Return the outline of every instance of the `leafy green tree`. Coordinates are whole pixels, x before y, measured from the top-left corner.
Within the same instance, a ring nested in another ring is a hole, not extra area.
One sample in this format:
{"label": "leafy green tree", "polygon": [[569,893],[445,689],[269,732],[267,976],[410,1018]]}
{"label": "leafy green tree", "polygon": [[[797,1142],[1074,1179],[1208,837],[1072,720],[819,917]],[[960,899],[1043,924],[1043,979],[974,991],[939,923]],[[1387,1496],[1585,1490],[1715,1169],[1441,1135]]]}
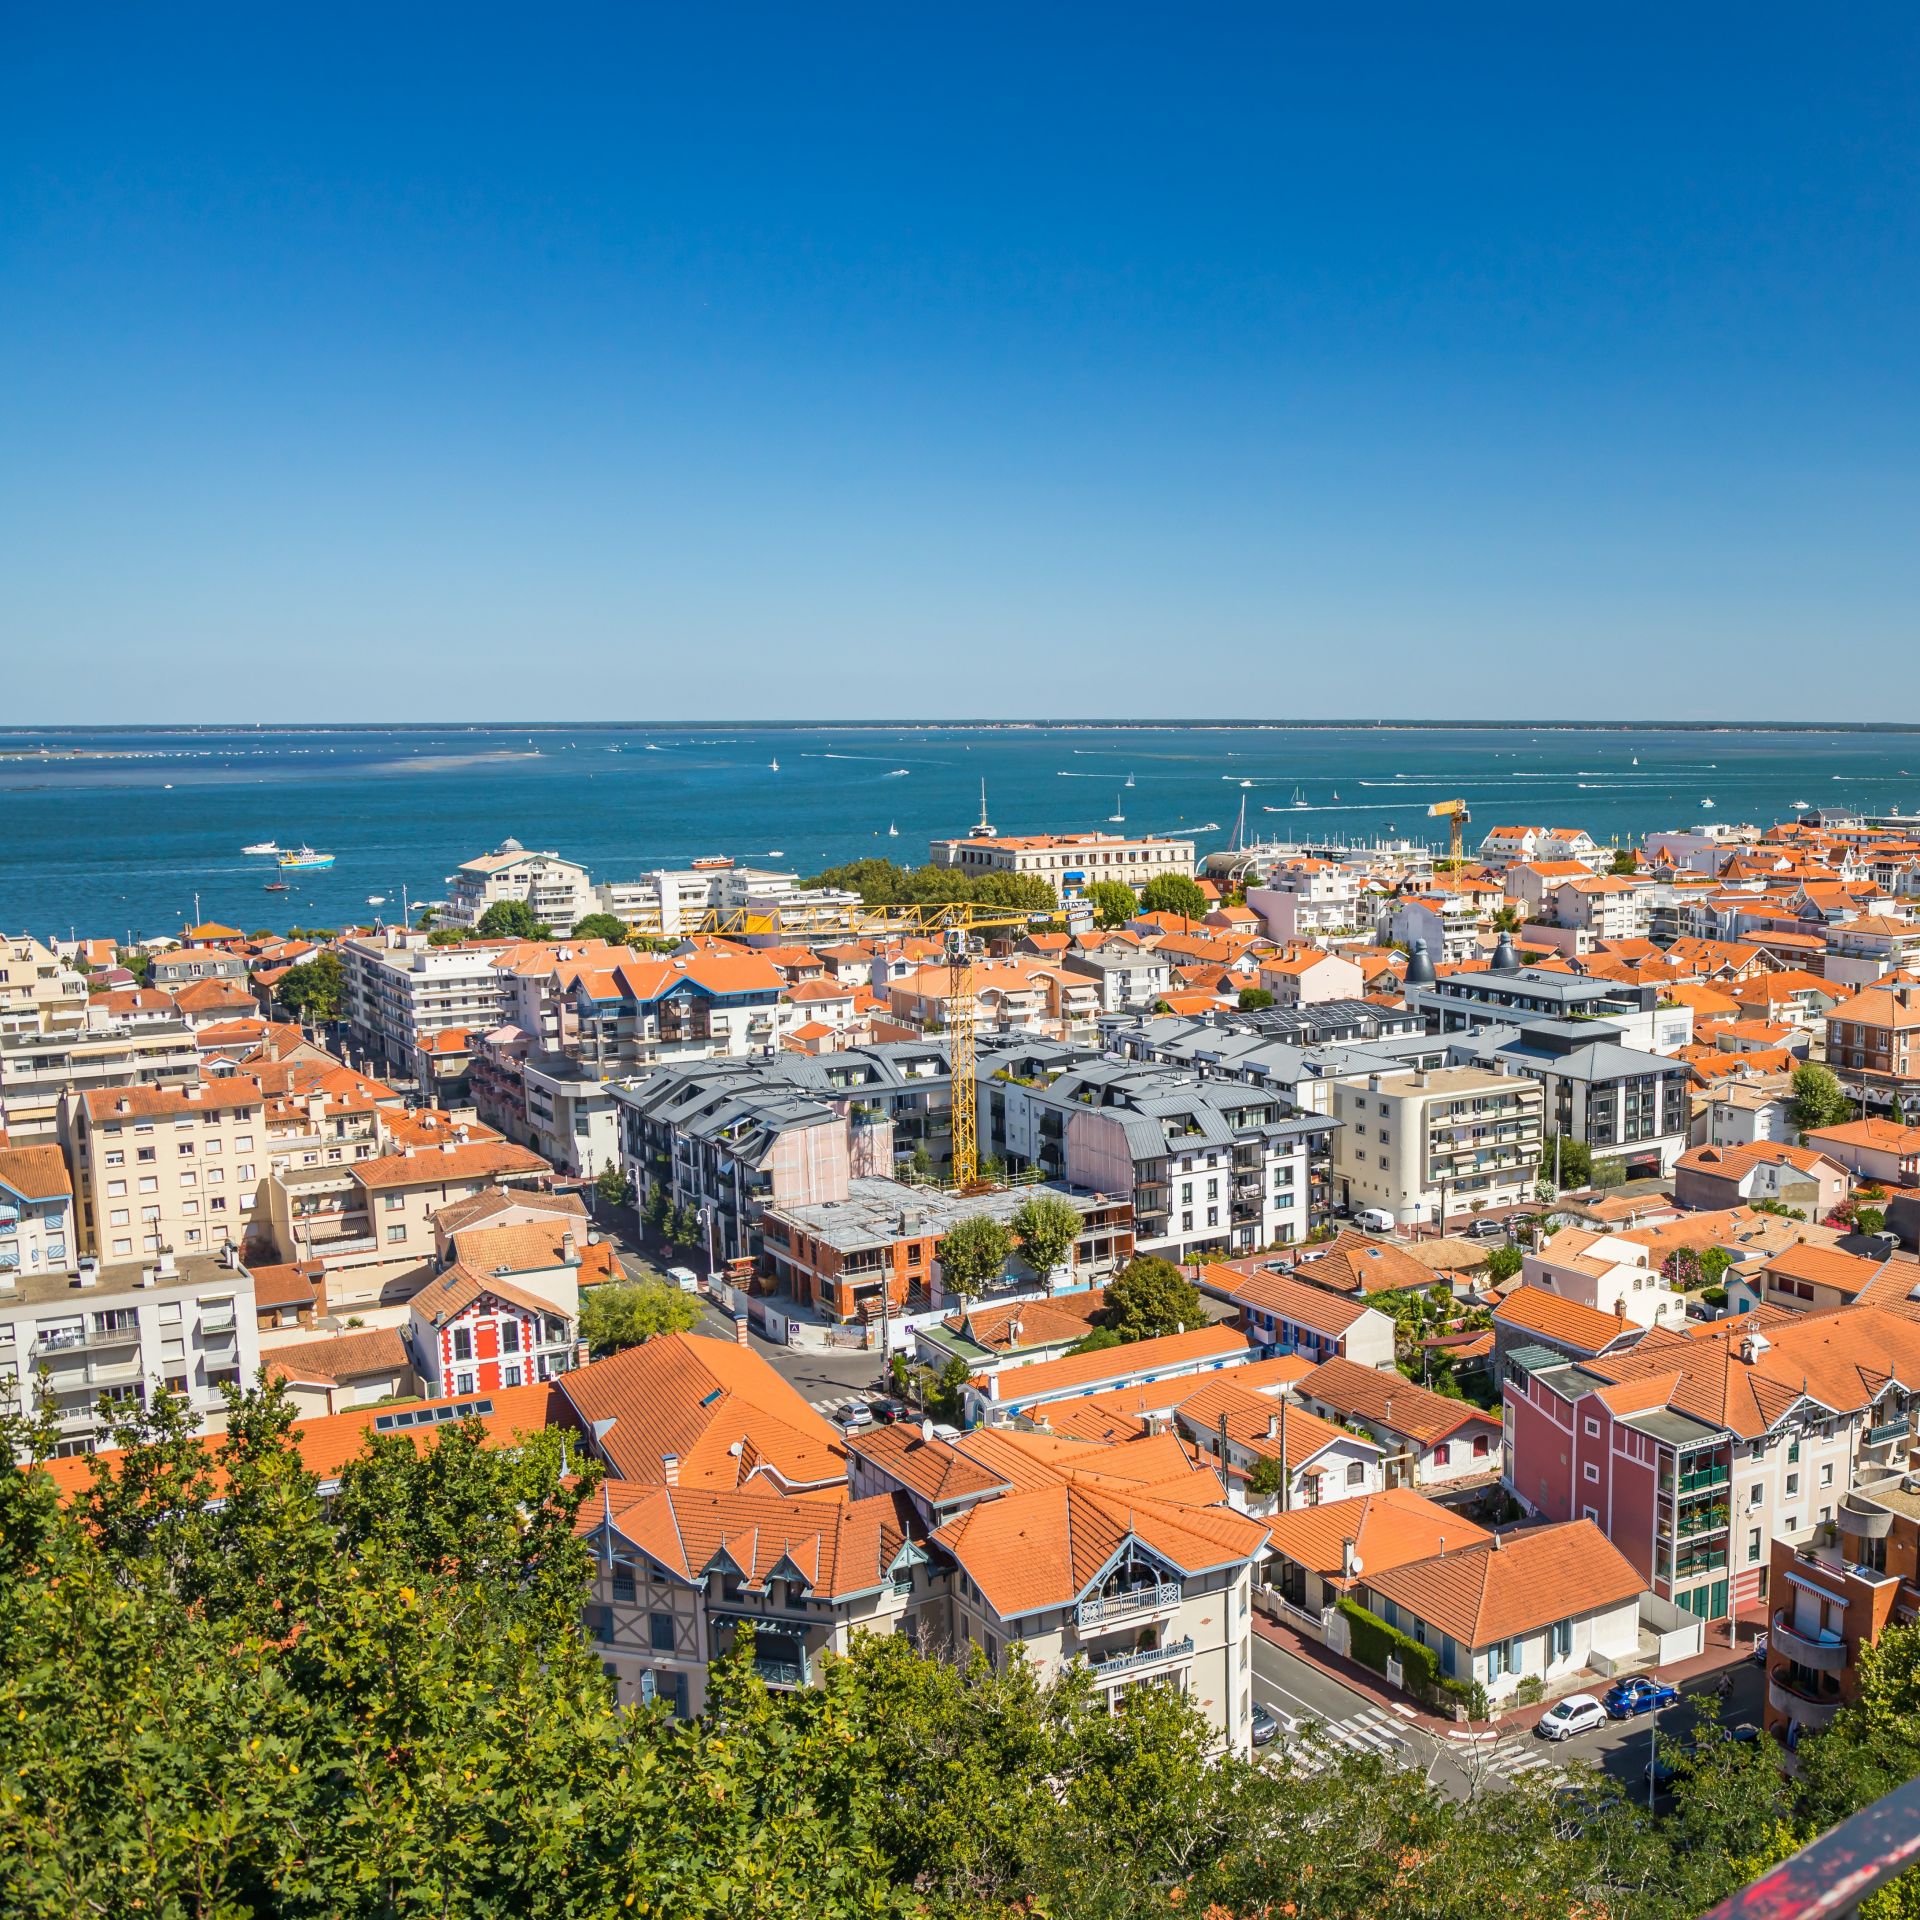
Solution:
{"label": "leafy green tree", "polygon": [[582,917],[573,923],[571,938],[578,941],[599,940],[614,945],[624,944],[628,933],[627,924],[617,916],[609,913],[594,913]]}
{"label": "leafy green tree", "polygon": [[1490,918],[1492,927],[1497,931],[1512,933],[1518,932],[1523,923],[1523,917],[1518,907],[1513,902],[1508,902],[1495,909]]}
{"label": "leafy green tree", "polygon": [[1524,1251],[1516,1244],[1495,1245],[1489,1252],[1486,1265],[1486,1272],[1490,1280],[1502,1285],[1519,1274],[1524,1264]]}
{"label": "leafy green tree", "polygon": [[932,1155],[924,1142],[916,1142],[909,1158],[909,1176],[913,1181],[924,1184],[932,1181],[935,1177],[937,1169]]}
{"label": "leafy green tree", "polygon": [[538,921],[529,903],[522,900],[508,899],[494,902],[482,914],[475,929],[479,936],[490,939],[507,938],[529,940],[545,940],[552,937],[551,928]]}
{"label": "leafy green tree", "polygon": [[1140,908],[1141,912],[1165,912],[1196,920],[1204,918],[1211,909],[1211,903],[1197,882],[1188,876],[1176,873],[1162,873],[1149,880],[1141,891]]}
{"label": "leafy green tree", "polygon": [[1550,1134],[1544,1139],[1540,1167],[1541,1179],[1550,1182],[1555,1176],[1556,1144],[1558,1148],[1560,1186],[1562,1191],[1584,1188],[1590,1185],[1593,1175],[1593,1161],[1589,1144],[1571,1137]]}
{"label": "leafy green tree", "polygon": [[595,1178],[595,1191],[599,1199],[606,1205],[613,1208],[624,1208],[633,1203],[633,1189],[631,1179],[622,1168],[609,1160]]}
{"label": "leafy green tree", "polygon": [[1886,1218],[1884,1210],[1872,1207],[1859,1207],[1855,1213],[1853,1225],[1856,1233],[1870,1236],[1879,1234],[1884,1230]]}
{"label": "leafy green tree", "polygon": [[1270,1499],[1278,1496],[1286,1482],[1286,1470],[1283,1462],[1276,1456],[1263,1454],[1255,1463],[1246,1476],[1246,1491],[1250,1496],[1260,1499]]}
{"label": "leafy green tree", "polygon": [[1629,847],[1616,849],[1613,853],[1609,867],[1609,872],[1616,877],[1633,877],[1638,871],[1638,861],[1634,850]]}
{"label": "leafy green tree", "polygon": [[673,1245],[685,1249],[695,1247],[702,1239],[702,1225],[698,1212],[688,1203],[677,1208],[672,1215],[669,1236]]}
{"label": "leafy green tree", "polygon": [[964,1300],[973,1300],[1004,1276],[1007,1261],[1013,1250],[1013,1237],[1006,1226],[989,1215],[981,1214],[961,1218],[940,1240],[938,1256],[944,1290]]}
{"label": "leafy green tree", "polygon": [[1846,1123],[1854,1116],[1854,1106],[1831,1069],[1810,1060],[1795,1068],[1791,1081],[1791,1116],[1793,1124],[1803,1133]]}
{"label": "leafy green tree", "polygon": [[1076,1354],[1100,1351],[1117,1347],[1123,1344],[1121,1336],[1110,1327],[1096,1326],[1070,1347],[1069,1352]]}
{"label": "leafy green tree", "polygon": [[288,969],[277,984],[275,994],[282,1006],[302,1020],[317,1024],[341,1018],[345,996],[344,970],[338,955],[329,950]]}
{"label": "leafy green tree", "polygon": [[1732,1263],[1732,1258],[1726,1248],[1716,1245],[1711,1245],[1699,1252],[1696,1263],[1700,1284],[1704,1286],[1719,1286]]}
{"label": "leafy green tree", "polygon": [[1096,921],[1100,927],[1110,929],[1126,926],[1140,911],[1139,901],[1133,889],[1120,882],[1103,880],[1090,883],[1083,891],[1082,898],[1093,909]]}
{"label": "leafy green tree", "polygon": [[463,929],[452,927],[436,927],[429,931],[427,937],[429,947],[439,948],[465,944],[466,936]]}
{"label": "leafy green tree", "polygon": [[1025,1201],[1012,1217],[1009,1228],[1022,1256],[1038,1275],[1048,1276],[1066,1260],[1080,1234],[1082,1223],[1079,1211],[1059,1194],[1039,1193]]}
{"label": "leafy green tree", "polygon": [[700,1322],[702,1308],[697,1297],[658,1280],[644,1279],[628,1284],[603,1283],[585,1290],[580,1309],[580,1331],[595,1357],[636,1346],[661,1333],[688,1331]]}
{"label": "leafy green tree", "polygon": [[1174,1264],[1154,1256],[1137,1255],[1107,1284],[1102,1321],[1126,1342],[1158,1337],[1202,1325],[1206,1318],[1197,1287]]}
{"label": "leafy green tree", "polygon": [[1240,989],[1236,1000],[1241,1011],[1251,1011],[1267,1009],[1275,1005],[1275,997],[1271,991],[1262,987],[1254,986]]}
{"label": "leafy green tree", "polygon": [[649,1184],[641,1210],[642,1220],[648,1229],[663,1239],[667,1237],[672,1220],[673,1205],[669,1191],[664,1182],[656,1180]]}

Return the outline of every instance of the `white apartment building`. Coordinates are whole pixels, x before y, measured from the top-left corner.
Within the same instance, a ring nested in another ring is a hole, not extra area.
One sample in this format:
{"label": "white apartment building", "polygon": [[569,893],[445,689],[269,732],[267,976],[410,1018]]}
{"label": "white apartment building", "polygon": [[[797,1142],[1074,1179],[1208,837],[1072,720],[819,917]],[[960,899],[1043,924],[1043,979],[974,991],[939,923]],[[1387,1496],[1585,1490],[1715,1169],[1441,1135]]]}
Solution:
{"label": "white apartment building", "polygon": [[1448,1217],[1469,1211],[1476,1202],[1499,1207],[1530,1199],[1537,1174],[1543,1135],[1543,1091],[1534,1081],[1469,1068],[1372,1075],[1335,1084],[1332,1114],[1341,1124],[1333,1139],[1333,1184],[1337,1199],[1350,1207],[1382,1209],[1401,1225],[1434,1221],[1444,1203]]}
{"label": "white apartment building", "polygon": [[182,1089],[123,1087],[69,1095],[62,1126],[75,1179],[79,1227],[83,1249],[111,1263],[166,1254],[215,1254],[246,1239],[267,1157],[264,1097],[256,1080],[233,1076]]}
{"label": "white apartment building", "polygon": [[118,1020],[95,1014],[85,1028],[65,1033],[0,1035],[0,1127],[14,1144],[58,1140],[62,1099],[66,1092],[127,1085],[184,1087],[200,1080],[200,1062],[192,1030],[184,1021]]}
{"label": "white apartment building", "polygon": [[1248,887],[1247,903],[1271,938],[1284,942],[1357,932],[1361,919],[1361,879],[1355,872],[1335,861],[1306,857],[1276,867],[1264,885]]}
{"label": "white apartment building", "polygon": [[569,934],[575,920],[599,909],[586,868],[551,851],[530,851],[510,837],[492,852],[462,863],[440,918],[450,926],[476,927],[490,905],[515,900],[529,905],[537,921],[550,927],[557,938]]}
{"label": "white apartment building", "polygon": [[1063,904],[1078,898],[1095,882],[1121,882],[1138,891],[1163,872],[1192,877],[1196,852],[1192,840],[1098,833],[1003,836],[975,832],[965,837],[931,842],[932,864],[974,876],[992,873],[1018,873],[1045,880]]}
{"label": "white apartment building", "polygon": [[338,945],[345,978],[345,1016],[355,1039],[381,1073],[394,1076],[408,1076],[420,1042],[455,1026],[488,1030],[501,1023],[505,1010],[505,983],[499,965],[500,949],[429,945],[425,933],[388,929],[345,939]]}
{"label": "white apartment building", "polygon": [[165,1252],[151,1260],[107,1265],[83,1260],[76,1274],[0,1272],[0,1402],[31,1406],[43,1394],[59,1422],[58,1454],[88,1453],[104,1441],[120,1403],[146,1400],[163,1385],[188,1399],[208,1432],[224,1427],[223,1387],[252,1380],[260,1365],[252,1277],[242,1264],[202,1256],[180,1260]]}
{"label": "white apartment building", "polygon": [[1650,1247],[1628,1236],[1594,1232],[1568,1226],[1525,1255],[1521,1278],[1525,1285],[1538,1288],[1643,1329],[1658,1325],[1684,1329],[1686,1322],[1686,1298],[1664,1280]]}
{"label": "white apartment building", "polygon": [[89,994],[84,977],[66,966],[52,950],[29,936],[0,936],[0,1034],[54,1034],[72,1032],[85,1024]]}

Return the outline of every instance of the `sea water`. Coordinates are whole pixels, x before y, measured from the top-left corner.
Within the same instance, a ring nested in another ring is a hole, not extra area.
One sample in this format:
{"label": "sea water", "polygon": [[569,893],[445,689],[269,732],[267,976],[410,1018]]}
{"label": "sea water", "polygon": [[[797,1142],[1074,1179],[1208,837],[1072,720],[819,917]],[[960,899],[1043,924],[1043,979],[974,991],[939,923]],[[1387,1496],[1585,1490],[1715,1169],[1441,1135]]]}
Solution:
{"label": "sea water", "polygon": [[[44,730],[0,729],[0,930],[135,936],[177,932],[194,914],[250,929],[398,917],[403,890],[415,902],[442,897],[457,865],[511,837],[585,863],[596,880],[623,879],[715,854],[804,874],[863,855],[924,862],[931,837],[962,834],[978,819],[983,778],[990,821],[1001,833],[1096,830],[1193,834],[1201,851],[1227,844],[1244,805],[1248,837],[1404,835],[1442,845],[1445,824],[1426,815],[1433,801],[1463,797],[1471,809],[1470,845],[1492,824],[1580,825],[1605,844],[1667,826],[1786,819],[1795,801],[1880,813],[1920,811],[1920,734],[1907,730],[1385,724],[1112,724],[861,726],[583,725]],[[334,853],[331,869],[283,871],[239,848],[265,839]]]}

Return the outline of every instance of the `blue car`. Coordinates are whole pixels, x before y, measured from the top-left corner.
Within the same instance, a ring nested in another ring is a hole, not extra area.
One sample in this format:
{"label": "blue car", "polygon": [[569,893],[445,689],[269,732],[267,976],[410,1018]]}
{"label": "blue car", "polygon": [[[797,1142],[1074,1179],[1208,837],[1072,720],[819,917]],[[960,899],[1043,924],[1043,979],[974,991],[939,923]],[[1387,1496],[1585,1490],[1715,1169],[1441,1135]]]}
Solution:
{"label": "blue car", "polygon": [[1609,1717],[1622,1720],[1675,1705],[1679,1698],[1676,1688],[1639,1675],[1616,1683],[1602,1698]]}

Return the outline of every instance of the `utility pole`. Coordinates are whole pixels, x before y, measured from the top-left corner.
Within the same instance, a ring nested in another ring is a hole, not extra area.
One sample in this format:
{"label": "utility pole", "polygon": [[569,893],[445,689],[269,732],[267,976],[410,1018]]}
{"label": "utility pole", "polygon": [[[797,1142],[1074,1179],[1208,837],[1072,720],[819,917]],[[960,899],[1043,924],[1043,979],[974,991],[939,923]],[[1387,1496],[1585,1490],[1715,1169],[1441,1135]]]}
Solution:
{"label": "utility pole", "polygon": [[1287,1447],[1287,1419],[1289,1394],[1283,1389],[1280,1395],[1280,1430],[1279,1434],[1282,1476],[1281,1493],[1281,1505],[1283,1513],[1290,1511],[1291,1478]]}

